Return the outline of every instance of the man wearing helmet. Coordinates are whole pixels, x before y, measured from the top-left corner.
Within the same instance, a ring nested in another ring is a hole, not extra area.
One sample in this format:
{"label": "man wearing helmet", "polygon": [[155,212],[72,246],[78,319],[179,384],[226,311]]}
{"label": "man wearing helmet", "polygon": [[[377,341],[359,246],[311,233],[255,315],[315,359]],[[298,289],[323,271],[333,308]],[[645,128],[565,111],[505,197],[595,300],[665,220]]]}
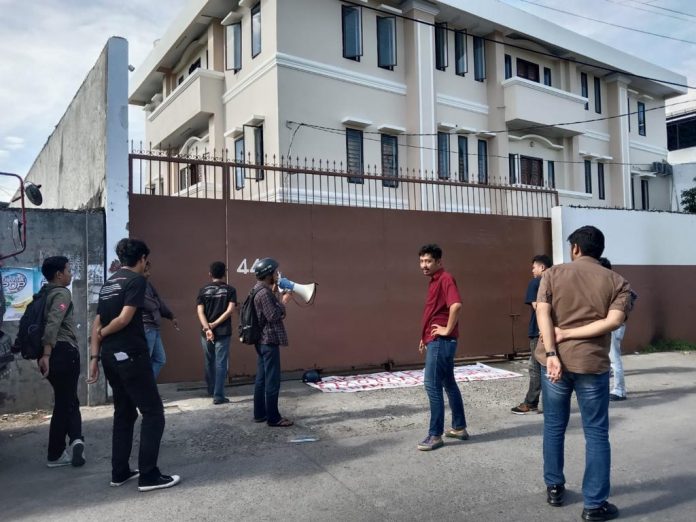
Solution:
{"label": "man wearing helmet", "polygon": [[264,422],[273,427],[288,427],[293,425],[292,421],[281,416],[278,409],[278,402],[281,372],[279,347],[288,345],[287,335],[283,322],[285,315],[285,305],[290,298],[290,293],[279,294],[277,283],[277,270],[280,264],[272,258],[263,258],[254,265],[253,269],[258,280],[252,291],[255,295],[253,301],[261,330],[261,337],[255,347],[257,355],[257,368],[254,392],[254,422]]}

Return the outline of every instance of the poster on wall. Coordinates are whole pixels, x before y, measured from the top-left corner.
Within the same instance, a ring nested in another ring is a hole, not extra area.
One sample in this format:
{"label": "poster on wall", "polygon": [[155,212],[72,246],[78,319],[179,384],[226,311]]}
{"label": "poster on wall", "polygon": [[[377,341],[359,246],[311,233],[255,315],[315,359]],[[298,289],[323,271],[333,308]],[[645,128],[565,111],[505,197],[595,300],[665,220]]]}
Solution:
{"label": "poster on wall", "polygon": [[2,282],[6,306],[6,310],[3,317],[3,321],[19,321],[24,313],[28,304],[32,301],[34,293],[38,292],[41,287],[46,281],[39,268],[26,268],[4,267],[0,269],[2,277]]}

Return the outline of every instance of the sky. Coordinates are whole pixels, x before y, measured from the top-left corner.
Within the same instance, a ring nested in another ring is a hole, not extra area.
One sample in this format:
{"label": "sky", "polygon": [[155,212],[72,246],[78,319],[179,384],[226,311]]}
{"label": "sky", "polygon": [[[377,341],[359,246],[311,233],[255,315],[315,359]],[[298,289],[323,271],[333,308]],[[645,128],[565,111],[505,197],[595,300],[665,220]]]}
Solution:
{"label": "sky", "polygon": [[[0,148],[0,171],[25,175],[97,59],[109,36],[122,36],[129,41],[129,62],[137,68],[187,0],[0,0],[1,13],[0,48],[3,58],[0,62]],[[696,41],[696,2],[689,0],[474,0],[481,1],[500,1],[686,76],[690,85],[696,85],[696,45],[639,33],[580,18],[542,7],[546,6],[611,23],[669,36],[673,38]],[[130,138],[137,142],[144,138],[144,115],[140,107],[131,107],[129,111]],[[17,188],[0,176],[0,200],[4,199]]]}

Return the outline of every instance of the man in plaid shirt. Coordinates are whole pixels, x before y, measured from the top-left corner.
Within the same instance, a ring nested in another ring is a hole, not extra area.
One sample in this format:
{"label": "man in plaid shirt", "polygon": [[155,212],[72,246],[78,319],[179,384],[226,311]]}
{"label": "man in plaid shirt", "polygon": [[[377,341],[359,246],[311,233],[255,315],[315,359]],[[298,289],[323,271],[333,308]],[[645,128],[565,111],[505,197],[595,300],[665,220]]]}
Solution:
{"label": "man in plaid shirt", "polygon": [[254,422],[264,422],[273,427],[288,427],[293,425],[292,421],[281,416],[278,409],[278,402],[281,372],[279,347],[288,345],[287,335],[283,322],[285,315],[285,304],[290,298],[290,293],[285,293],[279,298],[277,283],[277,276],[278,262],[270,258],[264,258],[257,262],[254,267],[255,274],[258,280],[254,288],[254,306],[262,332],[260,340],[255,346],[257,354],[257,368],[254,392]]}

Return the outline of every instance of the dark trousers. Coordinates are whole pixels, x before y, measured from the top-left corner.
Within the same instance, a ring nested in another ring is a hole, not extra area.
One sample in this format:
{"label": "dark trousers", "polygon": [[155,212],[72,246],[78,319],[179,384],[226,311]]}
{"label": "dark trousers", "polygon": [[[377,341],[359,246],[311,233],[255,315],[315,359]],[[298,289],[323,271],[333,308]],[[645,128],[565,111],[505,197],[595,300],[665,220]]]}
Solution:
{"label": "dark trousers", "polygon": [[254,395],[254,418],[258,420],[266,419],[269,424],[274,424],[278,422],[282,419],[278,409],[278,403],[281,375],[279,345],[272,345],[256,344],[257,360],[257,368],[255,380]]}
{"label": "dark trousers", "polygon": [[132,355],[124,361],[116,361],[113,351],[104,354],[102,360],[105,375],[113,391],[114,415],[112,441],[112,480],[121,480],[128,475],[130,469],[129,462],[132,446],[134,426],[139,410],[142,416],[138,465],[141,477],[146,480],[157,477],[160,473],[157,464],[160,445],[165,423],[163,406],[154,377],[148,352]]}
{"label": "dark trousers", "polygon": [[81,417],[77,392],[78,381],[80,373],[80,358],[78,349],[65,342],[57,342],[52,351],[49,361],[49,374],[47,378],[54,390],[54,407],[51,419],[49,433],[48,453],[47,458],[52,461],[60,458],[66,447],[66,435],[71,443],[77,439],[82,439],[81,422]]}

